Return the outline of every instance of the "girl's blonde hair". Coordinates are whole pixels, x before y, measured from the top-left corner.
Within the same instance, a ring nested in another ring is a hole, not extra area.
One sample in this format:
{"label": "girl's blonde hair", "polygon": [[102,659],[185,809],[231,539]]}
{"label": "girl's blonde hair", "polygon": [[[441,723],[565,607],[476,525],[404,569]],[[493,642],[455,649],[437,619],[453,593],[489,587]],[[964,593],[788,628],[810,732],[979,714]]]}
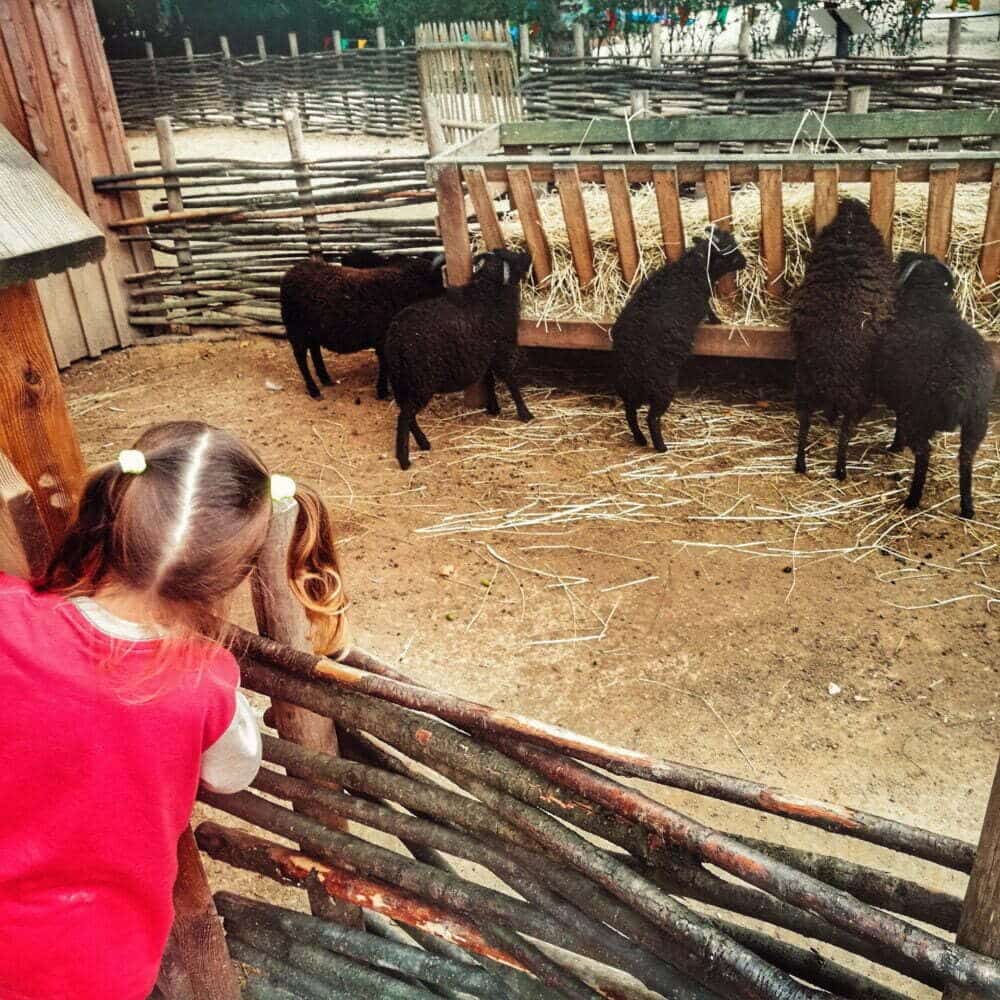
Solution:
{"label": "girl's blonde hair", "polygon": [[[150,429],[133,446],[145,456],[146,470],[137,475],[124,472],[117,462],[96,471],[87,482],[75,520],[38,584],[40,589],[70,596],[92,595],[109,583],[147,594],[161,611],[160,625],[172,631],[192,631],[221,642],[220,623],[226,616],[231,595],[253,570],[266,537],[272,507],[269,472],[256,452],[230,433],[199,422],[169,422]],[[347,646],[346,599],[338,563],[331,520],[324,503],[312,489],[298,485],[295,496],[299,508],[288,558],[288,584],[310,619],[315,650],[335,656]]]}

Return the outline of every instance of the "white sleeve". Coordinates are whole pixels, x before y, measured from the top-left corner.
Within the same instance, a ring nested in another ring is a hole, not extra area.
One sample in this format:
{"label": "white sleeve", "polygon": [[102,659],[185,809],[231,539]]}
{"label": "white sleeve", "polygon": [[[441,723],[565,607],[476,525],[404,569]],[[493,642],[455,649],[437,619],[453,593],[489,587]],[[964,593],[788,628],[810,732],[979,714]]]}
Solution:
{"label": "white sleeve", "polygon": [[262,740],[253,710],[242,692],[236,691],[236,708],[232,721],[221,737],[202,754],[200,772],[201,783],[210,791],[222,794],[233,794],[249,787],[260,767],[262,758]]}

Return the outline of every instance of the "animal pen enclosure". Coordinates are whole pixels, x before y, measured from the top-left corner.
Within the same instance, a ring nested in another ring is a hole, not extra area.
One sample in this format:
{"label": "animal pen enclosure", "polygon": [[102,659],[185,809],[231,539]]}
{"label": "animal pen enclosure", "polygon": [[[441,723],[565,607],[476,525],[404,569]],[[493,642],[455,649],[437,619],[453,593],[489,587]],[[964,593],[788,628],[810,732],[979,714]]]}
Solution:
{"label": "animal pen enclosure", "polygon": [[[427,168],[436,185],[442,231],[451,279],[464,284],[471,272],[471,251],[463,198],[467,190],[486,248],[513,243],[531,252],[536,315],[522,318],[520,341],[524,346],[609,349],[608,329],[634,280],[664,259],[675,260],[682,254],[693,227],[685,223],[683,186],[699,185],[705,197],[695,233],[708,224],[733,228],[734,187],[752,190],[760,250],[757,272],[762,295],[782,301],[786,294],[786,218],[782,207],[793,185],[809,185],[814,228],[822,228],[835,214],[841,184],[866,184],[873,221],[891,244],[898,190],[910,184],[925,185],[926,201],[921,237],[927,251],[945,259],[951,245],[956,194],[967,185],[980,185],[970,283],[995,312],[1000,261],[1000,122],[992,111],[761,116],[724,119],[700,118],[527,122],[501,125],[430,160]],[[723,324],[701,326],[694,345],[696,354],[781,359],[795,356],[788,328],[744,321],[734,284],[723,282],[717,290]],[[614,285],[604,317],[584,317],[579,302],[595,282]],[[586,208],[596,197],[607,206],[612,239],[596,240]],[[640,243],[634,207],[643,195],[654,207],[655,226],[646,226]],[[514,213],[501,224],[490,187],[507,192]],[[537,187],[541,183],[558,187],[558,210],[550,196],[543,224]],[[551,303],[560,296],[561,311],[552,317]]]}

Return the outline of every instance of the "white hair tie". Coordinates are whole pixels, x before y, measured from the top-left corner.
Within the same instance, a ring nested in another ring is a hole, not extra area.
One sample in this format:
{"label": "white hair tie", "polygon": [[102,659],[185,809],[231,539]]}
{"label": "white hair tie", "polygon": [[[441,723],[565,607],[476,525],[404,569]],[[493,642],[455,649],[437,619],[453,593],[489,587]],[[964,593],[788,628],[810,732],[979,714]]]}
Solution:
{"label": "white hair tie", "polygon": [[147,468],[146,459],[142,451],[138,450],[130,449],[119,452],[118,461],[122,473],[133,475],[138,475],[144,473]]}
{"label": "white hair tie", "polygon": [[276,474],[270,475],[270,495],[273,502],[280,502],[294,498],[296,491],[296,483],[292,478],[284,475]]}

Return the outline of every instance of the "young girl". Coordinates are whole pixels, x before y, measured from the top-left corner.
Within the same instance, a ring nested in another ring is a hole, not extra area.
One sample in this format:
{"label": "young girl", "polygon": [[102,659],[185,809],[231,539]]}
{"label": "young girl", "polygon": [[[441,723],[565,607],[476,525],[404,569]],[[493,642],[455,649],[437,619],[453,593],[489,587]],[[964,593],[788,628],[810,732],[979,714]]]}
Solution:
{"label": "young girl", "polygon": [[35,584],[0,576],[0,1000],[145,1000],[154,984],[171,924],[177,841],[189,820],[199,779],[216,792],[231,793],[248,786],[259,768],[262,744],[254,717],[239,688],[239,666],[222,645],[222,627],[234,589],[251,573],[267,532],[272,505],[295,495],[300,509],[288,563],[289,584],[311,618],[316,646],[335,653],[345,645],[344,599],[328,514],[317,496],[283,476],[270,476],[257,455],[231,435],[202,423],[161,424],[88,481],[76,519],[42,580]]}

